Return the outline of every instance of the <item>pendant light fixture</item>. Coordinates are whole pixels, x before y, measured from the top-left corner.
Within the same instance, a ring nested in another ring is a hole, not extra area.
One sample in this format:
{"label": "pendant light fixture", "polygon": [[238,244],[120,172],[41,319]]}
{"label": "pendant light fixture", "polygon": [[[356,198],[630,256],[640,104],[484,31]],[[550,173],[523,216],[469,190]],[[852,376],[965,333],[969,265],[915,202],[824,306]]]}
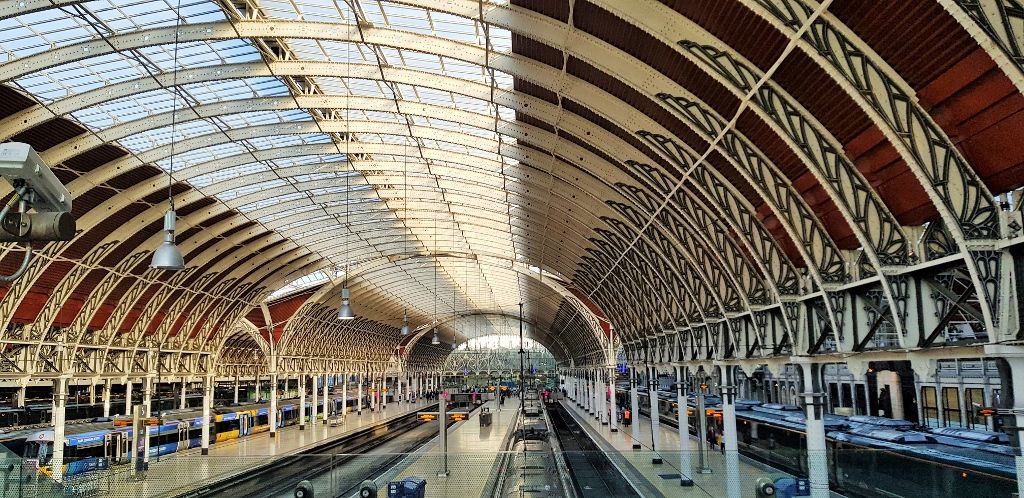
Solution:
{"label": "pendant light fixture", "polygon": [[440,340],[438,334],[437,323],[437,306],[439,297],[438,293],[437,272],[439,261],[437,258],[437,216],[436,210],[432,213],[433,229],[433,235],[432,242],[434,246],[433,267],[434,304],[433,315],[433,336],[431,340],[431,344],[436,345],[440,345]]}
{"label": "pendant light fixture", "polygon": [[[408,178],[407,174],[408,166],[408,158],[407,143],[403,141],[403,219],[403,225],[408,223]],[[403,323],[400,332],[401,336],[409,336],[410,330],[407,305],[404,310],[403,319]],[[403,232],[403,251],[408,254],[408,236]]]}
{"label": "pendant light fixture", "polygon": [[409,320],[407,311],[406,311],[403,318],[403,324],[400,330],[401,336],[408,336],[410,332]]}
{"label": "pendant light fixture", "polygon": [[[351,320],[356,317],[351,306],[350,290],[348,284],[350,255],[348,242],[352,231],[350,220],[350,178],[354,170],[350,153],[351,131],[350,109],[351,79],[351,41],[346,44],[346,64],[347,68],[345,106],[345,159],[351,170],[345,174],[345,219],[346,231],[344,256],[345,260],[345,273],[343,287],[341,293],[341,304],[337,316],[339,320]],[[346,26],[349,31],[349,40],[351,40],[351,12]]]}
{"label": "pendant light fixture", "polygon": [[168,175],[168,191],[169,207],[164,216],[163,230],[164,234],[163,242],[154,252],[151,267],[155,269],[176,271],[185,269],[184,257],[175,242],[176,215],[173,196],[173,174],[174,170],[175,144],[176,139],[175,134],[176,127],[178,91],[177,81],[178,71],[178,61],[179,35],[181,19],[180,18],[180,1],[174,13],[177,17],[174,38],[174,47],[172,69],[172,115],[170,141],[170,159]]}

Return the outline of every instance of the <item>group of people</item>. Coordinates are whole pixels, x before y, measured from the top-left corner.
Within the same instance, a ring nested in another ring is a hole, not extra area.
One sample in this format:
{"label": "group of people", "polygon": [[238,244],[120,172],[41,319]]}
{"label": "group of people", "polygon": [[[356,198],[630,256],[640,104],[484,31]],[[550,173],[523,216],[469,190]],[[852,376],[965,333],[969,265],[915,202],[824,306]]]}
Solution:
{"label": "group of people", "polygon": [[716,448],[716,445],[720,450],[723,455],[724,453],[723,434],[714,427],[708,427],[705,437],[708,448],[712,450]]}
{"label": "group of people", "polygon": [[617,416],[619,421],[622,426],[629,426],[632,424],[633,414],[631,410],[627,407],[620,406],[618,408],[618,412]]}

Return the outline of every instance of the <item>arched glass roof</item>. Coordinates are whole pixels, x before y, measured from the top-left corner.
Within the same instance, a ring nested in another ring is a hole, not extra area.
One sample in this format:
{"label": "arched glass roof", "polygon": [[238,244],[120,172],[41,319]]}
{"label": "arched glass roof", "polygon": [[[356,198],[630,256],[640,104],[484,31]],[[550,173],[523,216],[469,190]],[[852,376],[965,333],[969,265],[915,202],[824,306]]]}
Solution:
{"label": "arched glass roof", "polygon": [[[57,2],[64,6],[0,20],[0,63],[39,57],[56,48],[77,47],[75,60],[59,60],[14,79],[12,83],[48,106],[59,108],[90,131],[65,142],[75,150],[112,142],[131,152],[123,161],[151,163],[233,210],[322,256],[322,267],[272,292],[272,298],[326,279],[326,272],[360,274],[360,265],[400,255],[446,252],[485,254],[515,260],[517,255],[511,229],[518,203],[505,192],[506,183],[518,181],[503,174],[517,163],[497,153],[499,143],[515,143],[515,138],[497,136],[502,122],[515,118],[512,110],[492,102],[494,91],[510,91],[513,77],[483,65],[406,48],[363,42],[361,30],[368,27],[436,37],[477,47],[492,55],[511,52],[511,33],[475,19],[384,1],[306,1],[216,2],[131,1]],[[476,306],[503,310],[529,298],[513,272],[486,271],[473,262],[416,259],[374,267],[370,289],[385,294],[423,316],[454,312]],[[239,37],[199,40],[230,21],[294,21],[333,24],[339,39]],[[276,66],[317,63],[316,75],[279,75]],[[108,46],[135,33],[145,33],[135,49],[114,51]],[[45,158],[59,163],[66,156],[49,150]]]}

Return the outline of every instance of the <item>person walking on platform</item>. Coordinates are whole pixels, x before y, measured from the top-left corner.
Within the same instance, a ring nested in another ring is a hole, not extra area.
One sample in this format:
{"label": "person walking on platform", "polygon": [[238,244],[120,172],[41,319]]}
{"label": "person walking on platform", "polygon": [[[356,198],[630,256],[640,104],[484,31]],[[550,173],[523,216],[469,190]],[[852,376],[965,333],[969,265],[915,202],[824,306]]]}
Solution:
{"label": "person walking on platform", "polygon": [[705,436],[707,445],[709,449],[714,449],[715,437],[713,428],[708,428]]}
{"label": "person walking on platform", "polygon": [[716,432],[716,443],[719,447],[722,454],[724,455],[723,434],[720,432]]}
{"label": "person walking on platform", "polygon": [[630,409],[624,409],[622,418],[623,426],[631,426],[632,420],[632,414]]}

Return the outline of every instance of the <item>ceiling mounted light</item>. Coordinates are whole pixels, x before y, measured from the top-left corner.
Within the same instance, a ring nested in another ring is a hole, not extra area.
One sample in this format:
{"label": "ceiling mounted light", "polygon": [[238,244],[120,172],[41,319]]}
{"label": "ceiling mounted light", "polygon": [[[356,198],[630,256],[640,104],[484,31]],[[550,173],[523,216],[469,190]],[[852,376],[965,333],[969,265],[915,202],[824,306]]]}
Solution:
{"label": "ceiling mounted light", "polygon": [[185,269],[185,265],[183,257],[179,249],[176,245],[174,236],[176,220],[176,212],[172,209],[165,212],[164,223],[164,239],[160,246],[154,252],[151,267],[155,269],[166,270],[181,270]]}
{"label": "ceiling mounted light", "polygon": [[181,18],[180,13],[176,9],[177,20],[175,25],[173,58],[171,126],[170,131],[170,147],[168,177],[168,193],[169,207],[164,217],[164,240],[154,252],[151,267],[155,269],[166,270],[185,270],[185,265],[183,257],[179,249],[176,245],[174,235],[176,223],[176,216],[173,193],[173,180],[176,136],[175,132],[176,126],[178,94],[179,90],[177,81],[178,73],[178,62],[179,34]]}
{"label": "ceiling mounted light", "polygon": [[343,287],[341,292],[342,300],[337,316],[339,320],[350,320],[356,318],[350,304],[350,292],[347,286],[347,278],[346,280],[345,287]]}
{"label": "ceiling mounted light", "polygon": [[400,330],[400,334],[403,336],[408,336],[410,332],[409,322],[408,317],[407,311],[406,311],[403,318],[403,324]]}
{"label": "ceiling mounted light", "polygon": [[431,340],[431,344],[434,345],[438,345],[440,344],[440,340],[436,329],[435,330]]}

